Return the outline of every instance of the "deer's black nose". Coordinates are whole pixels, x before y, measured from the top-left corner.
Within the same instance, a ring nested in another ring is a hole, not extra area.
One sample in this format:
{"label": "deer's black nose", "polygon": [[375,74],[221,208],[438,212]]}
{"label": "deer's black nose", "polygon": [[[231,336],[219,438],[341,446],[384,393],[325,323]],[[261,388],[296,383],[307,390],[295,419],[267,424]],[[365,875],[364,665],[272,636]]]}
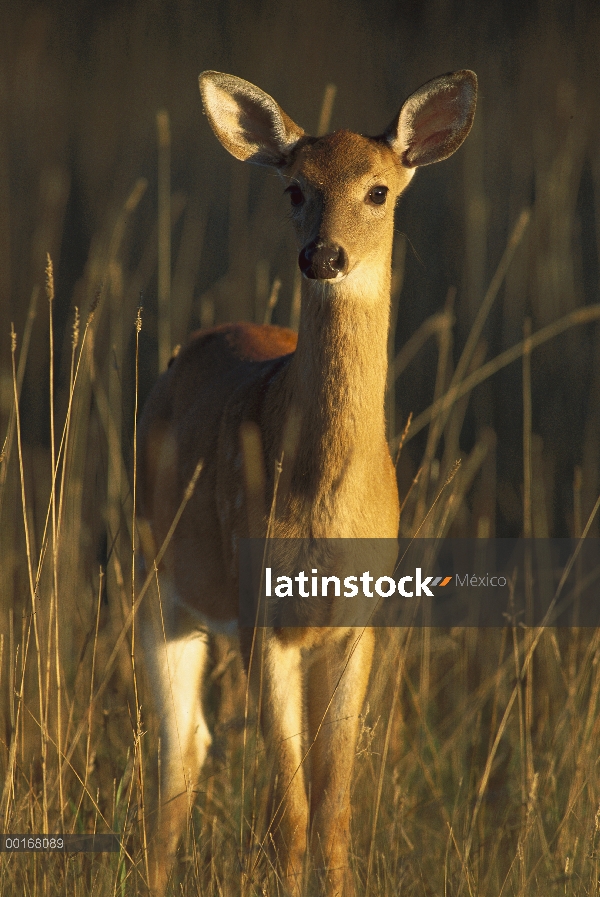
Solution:
{"label": "deer's black nose", "polygon": [[313,241],[303,248],[299,255],[299,266],[303,274],[310,279],[332,279],[341,273],[346,273],[347,267],[347,256],[343,248],[334,244],[328,245],[318,241]]}

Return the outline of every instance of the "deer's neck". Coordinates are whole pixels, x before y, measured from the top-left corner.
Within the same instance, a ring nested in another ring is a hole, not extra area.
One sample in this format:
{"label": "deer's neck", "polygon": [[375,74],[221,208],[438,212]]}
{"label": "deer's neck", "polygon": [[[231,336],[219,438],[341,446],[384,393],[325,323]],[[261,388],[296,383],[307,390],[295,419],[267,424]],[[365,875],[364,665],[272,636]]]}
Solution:
{"label": "deer's neck", "polygon": [[304,280],[298,345],[288,373],[288,399],[298,415],[299,428],[296,445],[293,477],[297,486],[313,498],[339,490],[341,482],[348,484],[364,477],[364,468],[373,462],[385,448],[385,423],[384,402],[387,372],[387,345],[390,299],[390,273],[388,265],[378,276],[366,277],[359,284],[348,278],[337,285]]}

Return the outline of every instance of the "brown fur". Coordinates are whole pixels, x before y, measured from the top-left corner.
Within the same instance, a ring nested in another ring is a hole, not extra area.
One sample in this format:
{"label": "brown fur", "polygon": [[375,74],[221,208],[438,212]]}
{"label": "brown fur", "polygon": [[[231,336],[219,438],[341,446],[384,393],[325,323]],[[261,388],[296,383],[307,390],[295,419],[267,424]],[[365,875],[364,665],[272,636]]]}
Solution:
{"label": "brown fur", "polygon": [[[286,183],[302,190],[303,202],[291,212],[300,249],[314,244],[343,247],[346,269],[330,279],[303,278],[299,337],[284,329],[247,324],[224,325],[197,334],[161,377],[148,401],[139,426],[140,513],[150,525],[155,546],[163,542],[198,460],[205,465],[166,554],[159,578],[167,623],[165,648],[156,613],[146,608],[144,628],[148,667],[160,681],[158,711],[163,718],[164,801],[150,868],[154,890],[164,892],[173,855],[189,807],[184,792],[197,778],[208,744],[205,733],[197,743],[188,709],[190,688],[200,689],[201,663],[195,681],[173,679],[178,644],[187,645],[199,617],[214,625],[237,618],[239,537],[266,533],[276,464],[284,453],[272,535],[287,538],[397,538],[399,515],[396,477],[387,446],[384,414],[394,205],[414,171],[403,164],[393,143],[418,140],[420,121],[427,140],[427,161],[434,161],[436,148],[430,123],[432,107],[443,127],[437,152],[447,154],[449,122],[454,128],[452,140],[460,143],[469,129],[475,100],[463,99],[467,112],[453,111],[456,104],[449,78],[462,96],[474,84],[472,73],[448,76],[419,90],[416,116],[377,139],[343,131],[311,140],[259,89],[233,77],[207,72],[200,80],[206,110],[216,135],[235,156],[276,166]],[[373,650],[373,632],[347,627],[257,630],[252,671],[262,670],[262,725],[277,781],[273,796],[276,815],[270,826],[278,847],[279,868],[287,890],[298,895],[302,888],[308,837],[321,885],[329,897],[352,893],[347,861],[350,815],[349,791],[360,713],[368,682]],[[253,633],[242,631],[242,649],[249,666]],[[373,203],[370,192],[376,186],[389,188],[385,203]],[[305,746],[311,745],[307,768],[301,767]],[[333,598],[326,619],[338,619]],[[454,105],[449,113],[443,100],[446,93]],[[197,731],[204,732],[199,704]],[[306,788],[310,781],[310,820]]]}

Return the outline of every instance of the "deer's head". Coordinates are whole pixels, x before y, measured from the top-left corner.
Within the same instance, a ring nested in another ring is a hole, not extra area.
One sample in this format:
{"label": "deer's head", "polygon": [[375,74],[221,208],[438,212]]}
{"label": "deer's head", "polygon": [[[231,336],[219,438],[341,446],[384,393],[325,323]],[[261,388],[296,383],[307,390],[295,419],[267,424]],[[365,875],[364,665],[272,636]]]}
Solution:
{"label": "deer's head", "polygon": [[471,127],[475,113],[477,82],[474,72],[466,70],[447,74],[426,83],[406,100],[399,112],[381,135],[369,138],[343,129],[317,138],[306,135],[270,96],[245,80],[209,70],[200,76],[200,87],[205,111],[216,135],[225,148],[238,159],[276,168],[285,182],[298,242],[300,270],[307,279],[330,283],[376,276],[390,262],[395,202],[408,185],[417,167],[446,159],[462,144]]}

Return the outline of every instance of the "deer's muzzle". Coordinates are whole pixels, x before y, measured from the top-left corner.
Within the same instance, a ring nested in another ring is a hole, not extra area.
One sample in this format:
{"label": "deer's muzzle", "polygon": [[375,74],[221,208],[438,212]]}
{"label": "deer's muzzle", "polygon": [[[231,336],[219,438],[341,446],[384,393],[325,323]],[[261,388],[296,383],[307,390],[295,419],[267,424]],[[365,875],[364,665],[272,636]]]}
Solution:
{"label": "deer's muzzle", "polygon": [[320,241],[313,241],[303,248],[299,255],[299,266],[305,277],[312,279],[333,279],[347,272],[348,264],[347,255],[343,248],[334,244],[328,245]]}

